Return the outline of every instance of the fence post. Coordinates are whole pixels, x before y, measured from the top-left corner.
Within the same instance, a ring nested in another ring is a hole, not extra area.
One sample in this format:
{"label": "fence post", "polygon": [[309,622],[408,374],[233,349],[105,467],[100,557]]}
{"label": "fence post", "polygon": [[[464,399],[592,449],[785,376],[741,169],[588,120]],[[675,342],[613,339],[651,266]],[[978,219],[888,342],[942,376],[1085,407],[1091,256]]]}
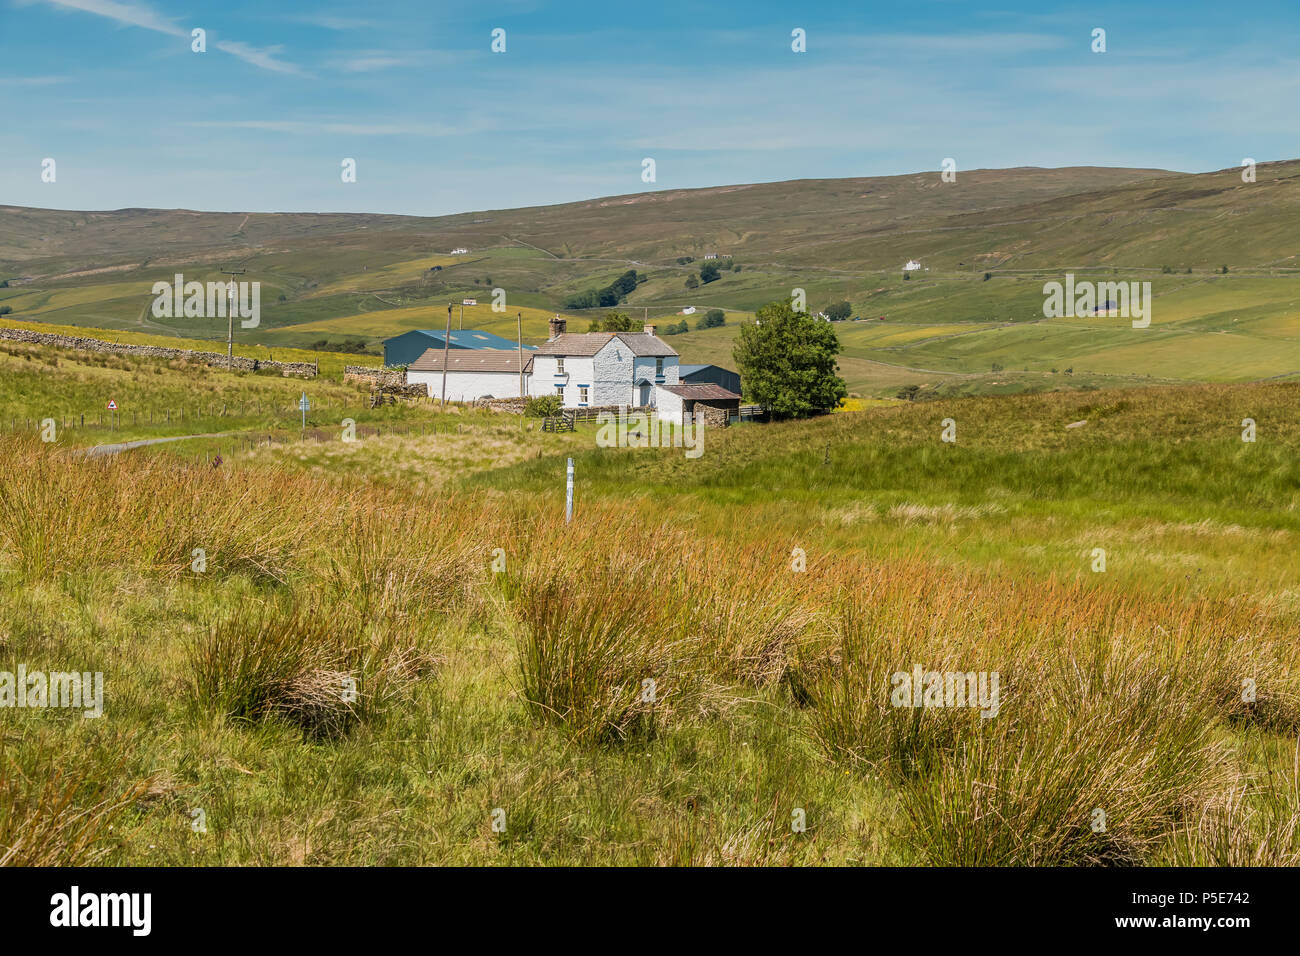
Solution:
{"label": "fence post", "polygon": [[566,488],[566,523],[570,523],[572,518],[574,485],[574,462],[572,458],[567,458],[567,465]]}

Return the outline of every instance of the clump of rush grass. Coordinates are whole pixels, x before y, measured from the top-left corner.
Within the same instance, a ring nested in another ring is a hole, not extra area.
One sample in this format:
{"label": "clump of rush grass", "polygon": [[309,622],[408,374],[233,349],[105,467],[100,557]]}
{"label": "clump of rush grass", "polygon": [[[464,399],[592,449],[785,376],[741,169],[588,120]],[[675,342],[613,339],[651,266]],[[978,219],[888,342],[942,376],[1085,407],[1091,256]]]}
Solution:
{"label": "clump of rush grass", "polygon": [[[729,547],[703,541],[686,524],[663,524],[646,540],[637,514],[597,504],[580,528],[539,521],[529,532],[538,547],[546,547],[547,535],[563,536],[568,544],[563,555],[527,558],[515,574],[504,575],[509,606],[519,625],[519,658],[525,696],[536,716],[563,724],[580,737],[603,740],[642,736],[667,722],[714,715],[753,692],[788,683],[800,648],[820,629],[820,619],[801,598],[798,574],[773,575],[772,568],[788,567],[788,558],[771,542]],[[657,689],[654,702],[632,692],[651,680]],[[624,540],[639,540],[635,550],[619,546]]]}
{"label": "clump of rush grass", "polygon": [[[1249,622],[1250,612],[1206,604],[1144,600],[1051,582],[994,586],[985,576],[920,568],[891,579],[864,569],[857,575],[862,587],[841,599],[837,640],[798,667],[809,689],[811,734],[828,757],[887,778],[898,790],[911,844],[925,861],[947,865],[1008,865],[1133,864],[1148,860],[1183,820],[1196,813],[1222,784],[1227,768],[1220,743],[1223,727],[1238,717],[1215,687],[1240,670],[1240,648],[1228,637]],[[998,674],[1000,698],[995,715],[967,706],[901,706],[891,696],[893,676],[920,666],[927,672]],[[1290,674],[1289,661],[1276,661],[1277,677]],[[1258,632],[1250,647],[1269,646]]]}
{"label": "clump of rush grass", "polygon": [[662,726],[718,712],[729,700],[704,644],[686,628],[689,594],[668,575],[655,577],[653,555],[608,553],[601,551],[560,564],[528,563],[504,582],[508,605],[514,619],[523,698],[539,720],[556,723],[577,739],[600,743],[649,738]]}
{"label": "clump of rush grass", "polygon": [[287,583],[295,554],[311,551],[304,545],[317,515],[310,503],[324,486],[288,475],[239,473],[186,464],[160,457],[141,461],[122,456],[90,459],[78,453],[24,438],[4,438],[2,449],[11,466],[0,477],[0,546],[16,556],[16,569],[27,580],[41,580],[94,567],[131,566],[176,576],[190,572],[197,548],[204,551],[211,575],[236,572],[273,583]]}
{"label": "clump of rush grass", "polygon": [[490,539],[491,531],[477,522],[476,534],[465,534],[462,524],[446,519],[458,509],[453,505],[436,514],[410,507],[355,512],[337,533],[337,546],[329,551],[327,578],[337,597],[354,606],[363,617],[417,612],[422,615],[445,613],[474,607],[480,594],[479,583],[486,563],[479,533]]}
{"label": "clump of rush grass", "polygon": [[1287,633],[1273,635],[1266,626],[1255,625],[1220,641],[1194,648],[1206,694],[1215,700],[1217,709],[1231,725],[1244,728],[1257,728],[1273,733],[1292,735],[1300,733],[1300,647]]}
{"label": "clump of rush grass", "polygon": [[7,467],[0,471],[0,544],[14,556],[15,569],[24,580],[45,579],[60,562],[60,557],[70,554],[82,518],[75,508],[68,508],[68,497],[57,481],[63,469],[47,454],[43,454],[39,442],[32,438],[10,437],[3,440]]}
{"label": "clump of rush grass", "polygon": [[1300,865],[1300,737],[1297,737],[1289,755],[1283,754],[1281,762],[1267,756],[1263,770],[1241,775],[1196,814],[1187,820],[1171,841],[1164,861],[1177,866],[1281,866],[1292,867]]}
{"label": "clump of rush grass", "polygon": [[313,602],[290,604],[272,601],[262,604],[245,604],[212,622],[190,648],[190,690],[192,699],[204,708],[234,719],[258,722],[279,718],[299,727],[312,737],[329,738],[343,735],[359,722],[374,720],[399,689],[419,679],[430,669],[432,657],[413,636],[379,622],[367,624],[346,607]]}
{"label": "clump of rush grass", "polygon": [[1069,696],[1044,689],[1051,706],[1033,701],[1034,692],[1026,687],[1002,714],[964,737],[957,748],[928,773],[903,783],[900,804],[909,822],[911,843],[928,863],[943,865],[1135,865],[1145,862],[1179,822],[1203,803],[1225,772],[1223,753],[1214,743],[1211,708],[1159,661],[1136,656],[1109,662],[1106,675],[1068,705]]}
{"label": "clump of rush grass", "polygon": [[122,821],[126,812],[149,789],[147,780],[117,791],[106,782],[71,777],[62,769],[51,765],[43,768],[43,777],[37,782],[10,766],[0,767],[0,866],[84,866],[96,864],[113,849],[109,842],[114,825]]}

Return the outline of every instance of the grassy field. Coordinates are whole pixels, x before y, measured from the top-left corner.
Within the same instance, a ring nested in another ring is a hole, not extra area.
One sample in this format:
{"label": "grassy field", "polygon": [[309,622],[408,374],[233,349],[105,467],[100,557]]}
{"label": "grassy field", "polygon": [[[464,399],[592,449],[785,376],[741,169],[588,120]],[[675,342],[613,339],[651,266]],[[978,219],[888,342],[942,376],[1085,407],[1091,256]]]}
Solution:
{"label": "grassy field", "polygon": [[[671,864],[1286,864],[1300,863],[1300,653],[1293,639],[1300,616],[1300,425],[1294,413],[1300,385],[1282,384],[1155,387],[877,404],[817,420],[707,431],[703,454],[597,447],[594,428],[553,436],[517,418],[421,405],[373,410],[352,444],[322,419],[320,434],[295,441],[294,419],[271,419],[276,442],[243,446],[216,468],[205,457],[220,441],[180,442],[89,460],[77,451],[106,437],[74,430],[47,444],[27,433],[0,437],[0,670],[102,672],[103,717],[52,707],[0,711],[0,859],[7,863],[271,864],[560,863]],[[160,363],[45,361],[1,351],[0,399],[37,410],[64,395],[134,387],[131,401],[166,401],[191,372]],[[915,669],[1000,675],[998,710],[895,707],[890,676]],[[209,371],[202,392],[265,408],[296,399],[301,382]],[[563,523],[565,458],[575,458],[578,481],[574,523]],[[350,386],[317,380],[311,394],[348,410]],[[1242,442],[1243,418],[1257,422],[1256,441]],[[956,442],[940,440],[944,418],[956,422]]]}
{"label": "grassy field", "polygon": [[[132,332],[94,327],[63,326],[51,323],[17,321],[8,316],[0,319],[0,327],[15,328],[47,333],[86,337],[110,342],[134,345],[151,345],[169,348],[189,349],[225,354],[226,347],[224,336],[220,342],[201,339],[189,339],[167,335]],[[268,346],[249,343],[241,332],[237,333],[233,349],[234,354],[243,357],[291,362],[317,362],[321,376],[341,379],[345,366],[379,366],[382,360],[378,356]],[[54,351],[47,354],[62,355],[62,351]]]}

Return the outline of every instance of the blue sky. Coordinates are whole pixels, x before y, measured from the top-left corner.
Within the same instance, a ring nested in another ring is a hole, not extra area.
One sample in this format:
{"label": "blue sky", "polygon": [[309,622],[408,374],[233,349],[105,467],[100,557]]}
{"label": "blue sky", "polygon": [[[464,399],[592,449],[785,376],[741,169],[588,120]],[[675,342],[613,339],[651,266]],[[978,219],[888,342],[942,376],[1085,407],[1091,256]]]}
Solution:
{"label": "blue sky", "polygon": [[[639,191],[787,179],[896,174],[934,169],[951,156],[960,170],[983,167],[1095,165],[1164,167],[1195,172],[1300,155],[1300,4],[1276,2],[969,3],[575,2],[458,3],[117,0],[0,0],[0,203],[71,209],[154,207],[214,210],[385,212],[422,215],[551,203]],[[357,182],[340,182],[342,159],[357,160]],[[206,29],[207,53],[190,51],[194,27]],[[807,53],[791,52],[792,29],[806,30]],[[1095,27],[1106,29],[1107,53],[1090,51]],[[506,53],[491,53],[491,31],[506,30]],[[56,160],[57,182],[41,182],[41,161]],[[656,182],[640,179],[645,157],[656,162]]]}

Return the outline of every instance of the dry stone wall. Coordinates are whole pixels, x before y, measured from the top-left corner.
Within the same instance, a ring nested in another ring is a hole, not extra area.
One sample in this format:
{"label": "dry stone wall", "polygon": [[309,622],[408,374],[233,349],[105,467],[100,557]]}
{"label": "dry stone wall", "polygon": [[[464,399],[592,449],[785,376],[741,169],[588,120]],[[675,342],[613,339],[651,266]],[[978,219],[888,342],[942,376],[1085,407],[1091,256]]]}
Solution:
{"label": "dry stone wall", "polygon": [[[24,329],[0,328],[0,339],[78,350],[172,360],[179,360],[214,366],[226,367],[228,361],[227,356],[221,353],[162,347],[108,342],[92,338],[40,332]],[[282,362],[235,356],[230,366],[242,371],[276,370],[287,376],[316,377],[317,371],[316,363],[296,362]]]}
{"label": "dry stone wall", "polygon": [[405,369],[392,369],[363,366],[345,366],[344,373],[344,381],[385,386],[403,386],[407,385]]}

